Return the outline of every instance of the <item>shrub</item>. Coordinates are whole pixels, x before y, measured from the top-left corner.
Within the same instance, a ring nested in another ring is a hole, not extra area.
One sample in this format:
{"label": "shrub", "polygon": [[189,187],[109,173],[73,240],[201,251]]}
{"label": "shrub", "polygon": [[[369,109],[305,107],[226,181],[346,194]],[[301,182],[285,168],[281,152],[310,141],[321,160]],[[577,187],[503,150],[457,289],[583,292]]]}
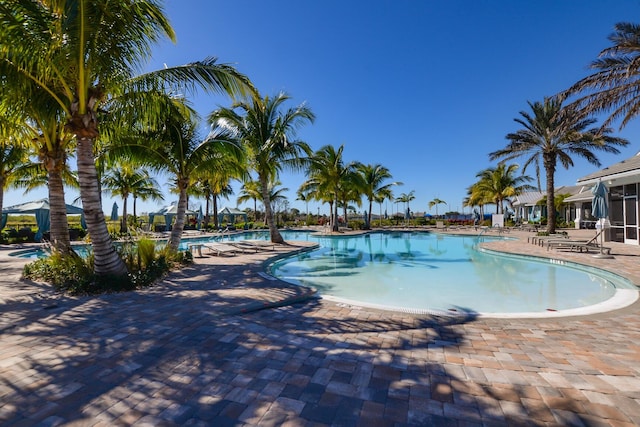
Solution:
{"label": "shrub", "polygon": [[93,256],[91,252],[87,258],[82,258],[78,256],[63,256],[54,252],[49,257],[38,260],[25,266],[23,272],[25,278],[44,281],[53,285],[57,290],[75,295],[80,294],[93,294],[126,291],[151,285],[163,276],[177,264],[188,264],[193,262],[193,256],[189,251],[183,252],[172,252],[166,248],[158,249],[155,241],[148,239],[142,239],[138,241],[127,241],[119,247],[119,253],[128,267],[129,273],[126,277],[102,276],[96,276],[93,271]]}

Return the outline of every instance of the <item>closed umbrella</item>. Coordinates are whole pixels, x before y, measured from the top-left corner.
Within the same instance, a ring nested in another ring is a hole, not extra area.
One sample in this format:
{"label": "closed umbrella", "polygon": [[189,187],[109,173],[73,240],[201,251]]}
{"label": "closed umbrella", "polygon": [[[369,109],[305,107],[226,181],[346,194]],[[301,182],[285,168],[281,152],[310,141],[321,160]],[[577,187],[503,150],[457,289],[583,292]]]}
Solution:
{"label": "closed umbrella", "polygon": [[203,212],[202,210],[202,206],[200,206],[197,216],[197,225],[198,231],[201,227],[201,224],[204,218]]}
{"label": "closed umbrella", "polygon": [[114,202],[112,208],[110,219],[113,221],[117,221],[119,217],[118,212],[118,206],[116,202]]}
{"label": "closed umbrella", "polygon": [[605,255],[603,252],[603,240],[605,220],[608,216],[608,192],[606,186],[600,181],[594,185],[592,192],[593,196],[592,203],[592,215],[599,219],[600,231],[600,253],[595,257],[602,258],[613,258],[609,255]]}

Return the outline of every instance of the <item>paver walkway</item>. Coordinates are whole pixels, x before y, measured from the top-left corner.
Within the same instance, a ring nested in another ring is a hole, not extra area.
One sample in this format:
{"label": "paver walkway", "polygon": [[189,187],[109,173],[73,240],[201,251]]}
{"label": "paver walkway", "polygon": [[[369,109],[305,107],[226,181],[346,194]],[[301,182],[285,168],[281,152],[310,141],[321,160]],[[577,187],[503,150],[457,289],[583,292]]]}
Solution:
{"label": "paver walkway", "polygon": [[[460,426],[627,426],[640,425],[640,316],[639,303],[615,312],[584,317],[538,320],[431,317],[378,311],[315,299],[279,307],[281,301],[306,299],[301,289],[259,276],[260,262],[270,255],[258,253],[234,258],[198,257],[194,266],[172,275],[160,285],[142,291],[87,298],[58,297],[45,286],[18,281],[19,264],[0,253],[0,425],[124,425],[395,426],[413,425]],[[615,260],[606,260],[605,267],[633,278],[638,276],[639,247],[614,246]],[[544,255],[545,250],[528,245],[525,240],[497,243],[493,249]],[[556,252],[552,256],[560,258],[578,255]],[[278,307],[254,311],[266,305]]]}

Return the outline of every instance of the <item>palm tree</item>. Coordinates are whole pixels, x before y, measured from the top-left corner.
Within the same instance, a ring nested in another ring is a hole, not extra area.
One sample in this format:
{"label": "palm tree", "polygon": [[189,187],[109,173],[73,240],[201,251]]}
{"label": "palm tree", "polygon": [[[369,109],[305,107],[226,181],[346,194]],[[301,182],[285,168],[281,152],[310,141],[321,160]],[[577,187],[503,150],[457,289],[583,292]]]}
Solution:
{"label": "palm tree", "polygon": [[[250,200],[252,200],[254,204],[253,213],[254,211],[254,221],[257,221],[257,201],[262,199],[262,195],[260,189],[260,182],[255,180],[249,180],[245,182],[241,187],[239,196],[237,200],[238,204],[244,203]],[[266,224],[266,217],[265,222]]]}
{"label": "palm tree", "polygon": [[[296,130],[308,122],[313,122],[315,117],[311,110],[303,104],[285,111],[279,111],[284,103],[291,98],[281,93],[272,98],[256,96],[251,100],[237,102],[230,108],[221,108],[211,113],[209,119],[210,124],[228,128],[235,136],[236,140],[245,147],[251,168],[256,172],[264,202],[266,219],[270,230],[271,241],[275,243],[283,243],[284,241],[276,226],[269,196],[268,182],[272,179],[277,178],[278,172],[286,168],[296,170],[304,166],[304,156],[311,155],[311,150],[305,142],[295,139]],[[237,114],[236,109],[240,110],[244,114]]]}
{"label": "palm tree", "polygon": [[368,215],[365,225],[367,229],[371,229],[372,207],[374,201],[378,200],[384,195],[383,201],[391,187],[395,185],[399,185],[402,183],[394,182],[384,184],[385,181],[392,178],[390,171],[385,167],[379,164],[372,165],[358,164],[357,168],[363,179],[363,193],[367,198],[369,205]]}
{"label": "palm tree", "polygon": [[515,176],[519,166],[515,164],[507,165],[502,163],[494,168],[488,168],[480,172],[476,175],[479,179],[472,187],[472,193],[475,200],[486,202],[495,203],[496,207],[496,213],[504,213],[504,201],[534,188],[526,183],[532,181],[531,177],[525,175]]}
{"label": "palm tree", "polygon": [[[236,164],[239,170],[244,170],[244,157],[241,147],[237,146],[234,140],[221,129],[213,129],[204,141],[200,140],[196,130],[197,124],[192,118],[194,112],[185,105],[182,99],[174,99],[172,110],[168,111],[165,119],[165,123],[161,130],[147,135],[147,139],[141,139],[135,143],[119,146],[120,154],[124,155],[128,153],[139,162],[145,162],[148,166],[160,171],[168,172],[174,179],[179,196],[176,218],[167,245],[171,251],[177,251],[180,243],[185,222],[188,199],[187,193],[189,188],[198,178],[209,171],[228,168]],[[111,150],[118,152],[115,148]]]}
{"label": "palm tree", "polygon": [[590,163],[600,167],[600,163],[593,151],[598,150],[610,153],[620,152],[615,146],[624,146],[628,144],[627,140],[621,138],[609,136],[611,129],[607,128],[588,128],[597,121],[588,117],[571,106],[563,108],[561,98],[545,98],[543,102],[528,103],[533,113],[520,112],[521,118],[513,119],[524,128],[514,133],[509,133],[506,137],[510,142],[505,148],[489,154],[491,160],[503,159],[507,161],[522,157],[527,158],[523,167],[523,174],[529,165],[542,163],[546,174],[547,209],[548,216],[547,232],[554,233],[556,227],[555,208],[554,203],[555,173],[558,161],[566,170],[574,164],[571,156],[578,156],[585,159]]}
{"label": "palm tree", "polygon": [[446,202],[445,201],[438,198],[435,198],[429,202],[429,209],[430,209],[435,206],[436,208],[436,217],[438,217],[438,205],[441,204],[446,204]]}
{"label": "palm tree", "polygon": [[133,219],[137,224],[137,212],[136,207],[138,198],[144,201],[150,200],[161,201],[165,199],[158,183],[150,174],[147,170],[142,170],[140,179],[136,182],[134,184],[131,189],[131,194],[133,198]]}
{"label": "palm tree", "polygon": [[13,144],[2,144],[0,147],[0,214],[2,211],[3,205],[4,191],[10,188],[16,188],[16,185],[22,176],[20,172],[21,168],[28,164],[29,160],[29,151],[25,148],[21,146]]}
{"label": "palm tree", "polygon": [[300,187],[296,193],[296,200],[299,200],[305,202],[306,214],[305,226],[309,224],[309,208],[308,206],[310,201],[312,197],[312,193],[310,190]]}
{"label": "palm tree", "polygon": [[415,191],[413,190],[408,193],[401,193],[396,200],[400,202],[405,204],[405,211],[409,210],[410,211],[409,203],[414,200],[415,200]]}
{"label": "palm tree", "polygon": [[[94,253],[94,270],[97,275],[109,275],[124,276],[127,272],[126,266],[116,251],[107,229],[101,204],[101,192],[94,157],[94,143],[99,134],[99,109],[111,97],[184,82],[183,90],[192,91],[197,87],[236,94],[251,86],[247,79],[231,67],[215,64],[214,58],[180,67],[169,68],[138,77],[133,76],[151,55],[151,46],[164,37],[175,40],[175,35],[158,1],[153,0],[125,1],[81,1],[63,0],[56,2],[25,0],[18,2],[7,2],[0,4],[0,74],[12,82],[12,89],[29,99],[34,82],[54,100],[68,131],[76,137],[77,145],[76,154],[81,198]],[[136,106],[142,111],[159,112],[158,104],[140,101]]]}
{"label": "palm tree", "polygon": [[574,102],[586,116],[605,111],[612,111],[610,115],[603,123],[603,127],[608,127],[613,121],[622,118],[620,128],[625,127],[629,121],[636,117],[640,111],[640,102],[638,96],[640,85],[640,25],[626,22],[622,22],[615,25],[615,31],[608,38],[612,45],[601,51],[597,59],[592,62],[590,68],[595,71],[590,75],[577,82],[561,95],[565,96],[575,94],[582,96]]}
{"label": "palm tree", "polygon": [[150,176],[148,171],[139,169],[136,164],[121,162],[113,165],[107,174],[103,177],[102,186],[107,193],[114,196],[121,196],[123,200],[123,212],[121,220],[120,233],[126,233],[128,229],[128,225],[127,216],[128,216],[127,203],[129,195],[134,196],[134,202],[137,197],[148,197],[163,200],[162,194],[157,188],[157,182]]}
{"label": "palm tree", "polygon": [[314,192],[314,198],[321,200],[329,200],[331,211],[331,217],[332,231],[339,232],[338,215],[338,205],[341,200],[341,193],[344,187],[348,185],[348,181],[357,174],[355,161],[345,165],[342,154],[345,146],[341,145],[337,150],[331,145],[325,145],[315,152],[311,158],[307,174],[309,178],[302,186]]}

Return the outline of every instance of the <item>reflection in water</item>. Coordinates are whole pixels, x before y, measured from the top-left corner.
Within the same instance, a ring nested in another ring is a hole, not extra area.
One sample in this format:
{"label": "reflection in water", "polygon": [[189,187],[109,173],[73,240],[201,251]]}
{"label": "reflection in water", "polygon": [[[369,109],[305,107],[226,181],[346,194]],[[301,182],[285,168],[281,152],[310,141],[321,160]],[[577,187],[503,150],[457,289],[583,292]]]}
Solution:
{"label": "reflection in water", "polygon": [[272,268],[274,275],[293,283],[312,285],[325,294],[367,303],[416,309],[448,309],[452,307],[464,307],[479,312],[512,312],[558,310],[585,306],[610,298],[615,290],[611,282],[598,276],[594,282],[586,272],[552,264],[498,256],[475,250],[479,239],[474,236],[450,236],[426,233],[374,233],[361,236],[330,237],[324,236],[312,237],[320,242],[321,249],[278,262]]}

